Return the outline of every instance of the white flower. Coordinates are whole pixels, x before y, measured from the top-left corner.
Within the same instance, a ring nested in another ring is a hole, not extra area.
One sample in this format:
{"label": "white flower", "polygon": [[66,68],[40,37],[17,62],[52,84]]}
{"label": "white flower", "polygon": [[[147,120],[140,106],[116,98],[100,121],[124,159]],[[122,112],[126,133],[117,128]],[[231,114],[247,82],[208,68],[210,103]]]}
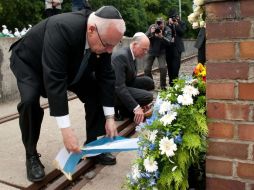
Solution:
{"label": "white flower", "polygon": [[154,130],[150,132],[148,139],[153,143],[154,143],[158,132],[158,130]]}
{"label": "white flower", "polygon": [[169,114],[167,114],[163,116],[160,120],[163,124],[165,126],[171,124],[174,119],[175,121],[177,114],[177,112],[172,112]]}
{"label": "white flower", "polygon": [[140,178],[141,177],[140,172],[140,171],[137,164],[135,164],[134,166],[133,164],[131,171],[133,172],[131,173],[134,180],[136,180]]}
{"label": "white flower", "polygon": [[182,90],[184,94],[190,95],[191,96],[195,96],[199,94],[199,93],[198,89],[190,85],[186,85]]}
{"label": "white flower", "polygon": [[199,27],[199,22],[193,22],[192,27],[194,29],[200,28]]}
{"label": "white flower", "polygon": [[203,9],[199,6],[195,7],[195,8],[193,12],[197,14],[198,15],[202,14],[203,13]]}
{"label": "white flower", "polygon": [[157,171],[158,169],[158,167],[157,162],[150,158],[146,158],[144,161],[144,165],[145,169],[147,172],[152,172],[150,173]]}
{"label": "white flower", "polygon": [[163,115],[164,114],[168,111],[170,111],[171,107],[171,102],[165,101],[164,100],[160,106],[159,113]]}
{"label": "white flower", "polygon": [[192,13],[188,16],[188,20],[191,24],[197,20],[196,14]]}
{"label": "white flower", "polygon": [[204,27],[205,27],[205,21],[201,20],[199,23],[199,24],[201,28]]}
{"label": "white flower", "polygon": [[195,0],[193,1],[194,5],[199,6],[203,5],[204,4],[204,0]]}
{"label": "white flower", "polygon": [[182,94],[184,95],[179,95],[177,98],[178,103],[184,105],[192,105],[193,104],[193,100],[191,96],[187,94]]}
{"label": "white flower", "polygon": [[159,145],[159,149],[161,150],[161,154],[165,154],[169,157],[171,157],[175,155],[174,151],[178,150],[177,149],[177,147],[175,143],[174,144],[174,140],[173,138],[169,139],[167,138],[169,137],[162,137],[164,138],[160,140]]}
{"label": "white flower", "polygon": [[175,166],[172,168],[172,172],[174,172],[176,170],[177,166]]}

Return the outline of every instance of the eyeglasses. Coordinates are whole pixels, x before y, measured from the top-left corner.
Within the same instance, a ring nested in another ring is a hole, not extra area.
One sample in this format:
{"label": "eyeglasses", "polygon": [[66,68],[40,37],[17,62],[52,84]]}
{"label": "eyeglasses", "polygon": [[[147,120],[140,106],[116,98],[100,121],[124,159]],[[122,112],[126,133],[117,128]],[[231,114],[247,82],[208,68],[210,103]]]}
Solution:
{"label": "eyeglasses", "polygon": [[101,43],[104,48],[114,48],[115,45],[107,44],[103,43],[103,42],[99,33],[97,25],[95,23],[95,25],[99,39]]}
{"label": "eyeglasses", "polygon": [[95,25],[99,39],[101,43],[103,46],[103,47],[107,47],[106,46],[101,39],[98,29],[97,25],[95,23]]}

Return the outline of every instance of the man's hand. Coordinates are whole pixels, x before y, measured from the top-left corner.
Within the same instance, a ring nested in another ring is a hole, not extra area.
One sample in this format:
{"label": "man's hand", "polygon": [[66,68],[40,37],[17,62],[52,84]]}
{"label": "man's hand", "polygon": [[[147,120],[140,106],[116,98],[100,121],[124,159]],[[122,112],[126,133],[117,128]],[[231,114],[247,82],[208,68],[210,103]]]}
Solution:
{"label": "man's hand", "polygon": [[140,106],[139,108],[135,110],[134,115],[135,113],[134,120],[134,122],[137,124],[141,124],[139,123],[143,122],[144,118],[144,113],[142,108]]}
{"label": "man's hand", "polygon": [[155,33],[155,36],[159,38],[162,38],[163,36],[162,31],[161,29],[160,33]]}
{"label": "man's hand", "polygon": [[115,123],[114,118],[109,118],[105,120],[107,121],[106,122],[105,127],[107,136],[111,137],[112,138],[116,136],[118,136],[117,128]]}
{"label": "man's hand", "polygon": [[151,33],[154,33],[155,31],[155,27],[153,25],[151,28]]}
{"label": "man's hand", "polygon": [[77,153],[81,152],[78,142],[77,138],[74,133],[72,129],[69,127],[67,128],[63,128],[61,129],[63,140],[64,145],[68,151],[72,152]]}

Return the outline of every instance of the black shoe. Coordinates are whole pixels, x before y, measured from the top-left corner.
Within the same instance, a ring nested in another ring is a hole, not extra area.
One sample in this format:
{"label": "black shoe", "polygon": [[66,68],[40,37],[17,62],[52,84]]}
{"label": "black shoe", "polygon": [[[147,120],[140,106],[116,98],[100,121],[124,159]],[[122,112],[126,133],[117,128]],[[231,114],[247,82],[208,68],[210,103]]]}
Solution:
{"label": "black shoe", "polygon": [[43,180],[43,179],[45,176],[44,167],[41,162],[39,158],[42,155],[38,154],[36,155],[30,156],[30,157],[26,159],[27,176],[28,180],[32,182],[37,182]]}
{"label": "black shoe", "polygon": [[94,157],[94,158],[96,161],[97,162],[103,165],[114,165],[116,164],[116,160],[115,156],[114,156],[110,153],[103,153],[99,155]]}

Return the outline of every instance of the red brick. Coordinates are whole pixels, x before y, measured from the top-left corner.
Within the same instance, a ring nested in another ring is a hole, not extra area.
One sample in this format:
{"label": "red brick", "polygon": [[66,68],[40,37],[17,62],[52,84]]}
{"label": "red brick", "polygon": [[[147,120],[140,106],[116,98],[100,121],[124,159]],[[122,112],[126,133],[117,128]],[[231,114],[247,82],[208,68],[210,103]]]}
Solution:
{"label": "red brick", "polygon": [[207,177],[206,180],[206,190],[245,190],[245,184],[241,182],[233,180],[221,179],[215,178],[211,178]]}
{"label": "red brick", "polygon": [[248,41],[244,42],[240,42],[240,57],[243,59],[254,59],[254,41]]}
{"label": "red brick", "polygon": [[246,38],[250,37],[251,31],[251,22],[249,21],[237,21],[233,20],[235,21],[225,22],[211,23],[207,23],[207,38],[208,40],[213,39],[227,39],[242,38]]}
{"label": "red brick", "polygon": [[237,171],[237,175],[241,178],[247,179],[254,180],[254,164],[242,163],[238,163]]}
{"label": "red brick", "polygon": [[233,80],[238,79],[247,80],[248,78],[249,67],[248,63],[208,63],[207,66],[207,79],[217,80],[218,79],[231,79]]}
{"label": "red brick", "polygon": [[206,91],[206,95],[208,99],[226,99],[231,100],[235,98],[234,87],[234,83],[217,83],[207,82]]}
{"label": "red brick", "polygon": [[253,17],[254,15],[254,5],[253,0],[243,0],[245,1],[240,1],[240,6],[241,16],[246,17]]}
{"label": "red brick", "polygon": [[239,139],[244,140],[254,141],[254,125],[242,124],[243,125],[239,125],[238,128],[238,133]]}
{"label": "red brick", "polygon": [[208,122],[209,135],[208,133],[209,137],[214,138],[219,138],[232,139],[234,135],[234,126],[233,124],[220,122],[219,123],[215,122],[210,122],[209,124]]}
{"label": "red brick", "polygon": [[207,114],[209,118],[218,119],[239,120],[242,121],[248,120],[250,109],[249,105],[237,104],[232,104],[213,102],[209,102],[207,105]]}
{"label": "red brick", "polygon": [[206,51],[207,59],[210,60],[226,60],[235,59],[235,44],[232,42],[224,42],[220,43],[207,43],[206,46]]}
{"label": "red brick", "polygon": [[208,145],[208,150],[207,155],[211,156],[215,156],[228,158],[235,159],[247,159],[248,155],[248,145],[246,144],[231,143],[221,142],[212,142],[210,141]]}
{"label": "red brick", "polygon": [[206,7],[206,15],[208,20],[213,20],[217,19],[220,20],[226,18],[228,19],[229,18],[231,19],[236,18],[238,8],[236,3],[232,2],[220,2],[216,3],[206,4],[205,9]]}
{"label": "red brick", "polygon": [[244,100],[254,100],[254,83],[239,83],[239,99]]}
{"label": "red brick", "polygon": [[226,161],[216,160],[206,159],[206,172],[212,174],[217,174],[227,176],[232,176],[232,169],[233,165],[232,162]]}

